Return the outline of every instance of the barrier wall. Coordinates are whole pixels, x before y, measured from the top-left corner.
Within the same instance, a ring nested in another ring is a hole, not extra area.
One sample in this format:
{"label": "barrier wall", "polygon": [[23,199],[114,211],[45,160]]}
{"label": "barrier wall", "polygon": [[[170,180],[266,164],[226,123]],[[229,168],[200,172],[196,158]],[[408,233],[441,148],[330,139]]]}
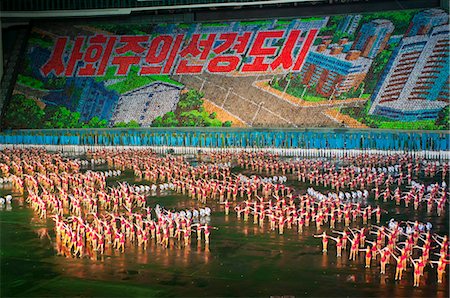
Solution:
{"label": "barrier wall", "polygon": [[8,144],[17,145],[24,144],[47,145],[105,146],[135,146],[221,148],[249,148],[322,149],[362,150],[407,151],[413,152],[422,151],[449,151],[450,141],[448,133],[428,132],[408,132],[388,131],[327,129],[305,130],[286,129],[280,130],[268,130],[199,128],[195,131],[188,129],[165,128],[163,129],[121,129],[43,130],[21,130],[0,134],[0,144]]}

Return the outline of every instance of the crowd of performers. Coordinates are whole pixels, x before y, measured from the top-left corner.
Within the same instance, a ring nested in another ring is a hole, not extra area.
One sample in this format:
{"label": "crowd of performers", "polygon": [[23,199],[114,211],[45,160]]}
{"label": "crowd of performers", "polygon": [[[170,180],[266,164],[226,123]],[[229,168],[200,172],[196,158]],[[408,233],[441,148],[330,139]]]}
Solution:
{"label": "crowd of performers", "polygon": [[[124,253],[127,245],[135,245],[147,249],[149,242],[155,242],[167,248],[170,242],[177,247],[185,247],[190,246],[192,235],[196,235],[199,244],[203,239],[208,246],[211,232],[214,227],[209,226],[207,219],[211,212],[209,207],[178,212],[157,206],[153,209],[146,206],[145,194],[141,193],[140,189],[126,183],[119,183],[114,187],[107,187],[106,180],[110,172],[80,171],[81,160],[64,160],[59,154],[51,154],[36,150],[6,150],[1,155],[0,169],[4,177],[11,181],[13,189],[27,196],[26,200],[42,221],[48,218],[53,218],[57,251],[65,256],[82,257],[87,254],[102,255],[108,247]],[[157,165],[153,170],[163,173],[163,169],[171,165],[186,165],[181,158],[166,157],[162,159],[149,150],[140,156],[150,165]],[[122,159],[107,160],[122,169],[133,169],[134,162],[123,155]],[[194,177],[204,173],[200,169],[189,174]],[[185,167],[189,172],[193,169]]]}
{"label": "crowd of performers", "polygon": [[[311,160],[285,161],[272,154],[243,152],[238,158],[238,165],[253,172],[271,175],[278,173],[291,174],[299,180],[314,185],[328,186],[336,191],[323,194],[309,187],[305,195],[292,196],[292,189],[286,188],[286,194],[266,190],[263,183],[257,176],[251,179],[252,184],[261,185],[261,194],[240,202],[235,208],[237,217],[247,222],[252,215],[253,223],[263,227],[266,221],[272,231],[277,230],[280,235],[287,229],[293,229],[300,233],[311,224],[315,224],[317,232],[323,232],[313,236],[322,239],[323,252],[327,253],[329,240],[336,242],[336,257],[340,258],[348,252],[348,259],[355,261],[361,252],[365,254],[365,267],[369,268],[375,264],[380,265],[380,274],[386,274],[386,264],[395,263],[395,280],[401,280],[407,267],[413,267],[414,286],[418,287],[425,267],[429,266],[436,269],[438,283],[442,283],[446,267],[450,262],[448,236],[433,233],[431,222],[423,223],[416,221],[397,222],[391,219],[386,226],[381,224],[381,215],[388,212],[381,209],[379,203],[376,207],[366,203],[371,191],[376,203],[382,195],[384,203],[393,199],[398,206],[403,202],[406,209],[412,205],[416,211],[421,204],[426,205],[427,214],[434,212],[440,217],[445,215],[445,208],[448,203],[448,190],[446,182],[449,168],[448,163],[428,162],[421,160],[413,161],[410,156],[361,156],[346,158],[341,166],[337,167],[336,163],[322,160]],[[413,180],[422,175],[426,178],[434,177],[439,173],[441,182],[426,186]],[[228,163],[233,156],[215,153],[210,159]],[[377,225],[372,223],[372,215]],[[339,231],[336,226],[344,228]]]}
{"label": "crowd of performers", "polygon": [[[212,228],[207,219],[211,212],[208,207],[183,211],[167,210],[157,205],[154,209],[147,206],[146,193],[169,190],[183,194],[199,202],[202,206],[218,203],[222,205],[226,215],[235,210],[237,218],[259,225],[282,235],[286,229],[302,233],[305,228],[315,225],[317,237],[322,239],[323,253],[327,253],[329,239],[336,243],[336,255],[339,259],[348,253],[349,260],[356,260],[358,255],[364,253],[367,268],[379,263],[381,274],[386,274],[386,265],[396,263],[395,280],[401,280],[408,265],[414,268],[414,286],[418,286],[425,266],[437,268],[438,282],[442,282],[449,256],[448,237],[434,233],[431,224],[417,221],[396,222],[392,220],[386,225],[381,224],[384,211],[380,205],[389,200],[416,210],[422,205],[426,205],[426,212],[444,216],[448,198],[447,180],[449,168],[448,164],[415,159],[407,155],[363,155],[336,160],[312,159],[288,160],[269,153],[243,151],[237,154],[214,152],[198,155],[198,165],[191,165],[185,156],[160,156],[149,150],[100,150],[87,153],[87,159],[94,163],[105,163],[115,171],[97,172],[85,170],[86,160],[63,158],[60,154],[47,152],[41,149],[19,150],[6,150],[0,153],[0,170],[3,178],[12,183],[13,190],[25,195],[31,207],[41,219],[53,218],[57,251],[66,256],[81,257],[87,254],[103,255],[108,249],[124,253],[127,247],[136,246],[144,250],[153,242],[165,247],[190,247],[192,235],[208,247]],[[132,171],[136,180],[151,184],[138,186],[120,183],[114,186],[107,186],[106,178],[119,175],[124,171]],[[300,194],[292,187],[286,186],[288,177],[310,185],[305,194]],[[419,177],[438,177],[442,182],[429,185],[418,183]],[[249,176],[232,173],[232,165],[244,171],[267,176]],[[313,189],[314,185],[332,189],[326,195]],[[376,205],[368,204],[369,197],[373,197]]]}

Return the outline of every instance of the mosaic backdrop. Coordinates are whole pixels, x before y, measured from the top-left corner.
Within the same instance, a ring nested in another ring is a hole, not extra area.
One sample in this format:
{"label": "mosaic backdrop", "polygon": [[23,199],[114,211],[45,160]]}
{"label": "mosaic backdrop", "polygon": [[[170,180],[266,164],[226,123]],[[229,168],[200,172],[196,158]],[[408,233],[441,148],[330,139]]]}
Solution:
{"label": "mosaic backdrop", "polygon": [[449,14],[441,9],[427,9],[294,19],[178,24],[150,24],[42,23],[33,27],[13,94],[4,116],[3,122],[6,128],[151,127],[203,126],[262,127],[326,127],[420,129],[448,129],[449,81]]}

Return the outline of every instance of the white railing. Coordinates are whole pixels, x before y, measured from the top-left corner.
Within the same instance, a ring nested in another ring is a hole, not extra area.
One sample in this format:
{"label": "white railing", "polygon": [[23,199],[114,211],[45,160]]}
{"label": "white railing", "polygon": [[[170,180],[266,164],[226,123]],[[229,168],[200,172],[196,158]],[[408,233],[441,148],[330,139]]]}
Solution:
{"label": "white railing", "polygon": [[412,156],[416,158],[422,158],[440,160],[450,160],[450,151],[432,151],[428,150],[416,151],[394,150],[357,149],[319,149],[279,148],[267,147],[241,148],[237,147],[229,148],[188,147],[174,146],[125,146],[121,145],[115,146],[87,145],[43,145],[21,144],[0,144],[0,149],[11,148],[9,149],[18,148],[22,149],[27,148],[44,148],[49,151],[54,151],[61,152],[66,155],[79,155],[83,154],[88,150],[108,149],[111,150],[128,150],[151,149],[157,153],[162,154],[169,152],[176,154],[195,154],[199,152],[230,152],[234,153],[243,151],[248,152],[257,152],[262,151],[289,157],[302,157],[315,158],[320,157],[333,158],[340,158],[346,156],[356,156],[362,154],[394,155],[399,154],[404,154]]}

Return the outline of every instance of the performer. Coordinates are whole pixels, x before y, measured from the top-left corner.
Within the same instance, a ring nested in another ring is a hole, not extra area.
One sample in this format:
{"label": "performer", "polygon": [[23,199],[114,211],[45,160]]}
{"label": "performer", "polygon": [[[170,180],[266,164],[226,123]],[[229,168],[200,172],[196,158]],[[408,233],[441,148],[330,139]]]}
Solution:
{"label": "performer", "polygon": [[322,238],[322,242],[323,248],[322,252],[326,253],[327,251],[328,241],[329,235],[328,237],[325,231],[323,233],[318,235],[314,235],[315,238]]}

